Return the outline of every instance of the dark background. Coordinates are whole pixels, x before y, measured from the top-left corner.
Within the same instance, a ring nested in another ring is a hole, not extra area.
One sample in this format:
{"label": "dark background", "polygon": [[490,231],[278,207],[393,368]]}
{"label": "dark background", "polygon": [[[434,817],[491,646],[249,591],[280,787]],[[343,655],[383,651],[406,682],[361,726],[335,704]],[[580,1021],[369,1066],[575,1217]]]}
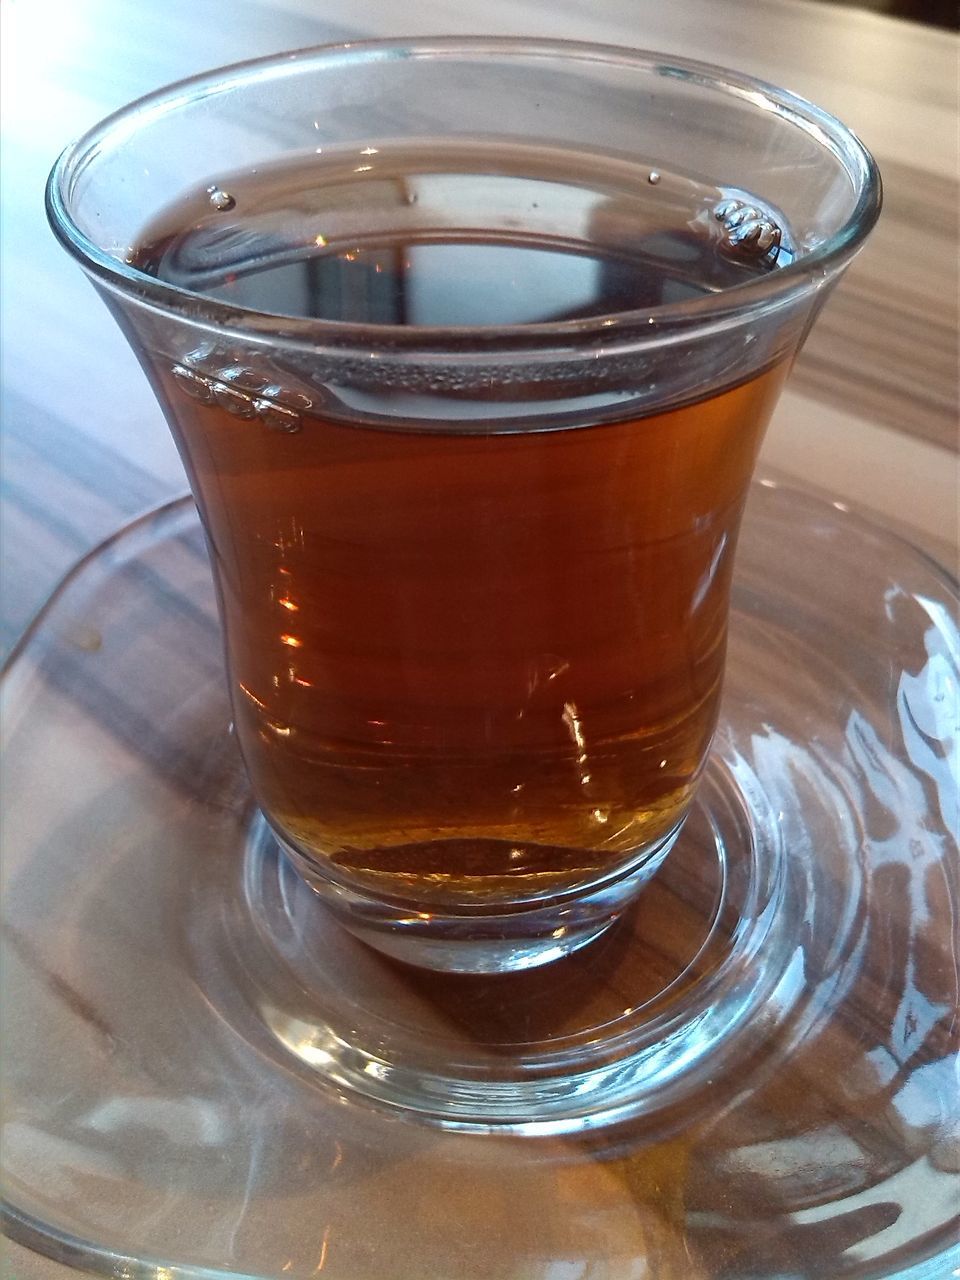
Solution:
{"label": "dark background", "polygon": [[825,3],[842,3],[895,17],[904,18],[951,30],[960,30],[960,8],[956,0],[824,0]]}

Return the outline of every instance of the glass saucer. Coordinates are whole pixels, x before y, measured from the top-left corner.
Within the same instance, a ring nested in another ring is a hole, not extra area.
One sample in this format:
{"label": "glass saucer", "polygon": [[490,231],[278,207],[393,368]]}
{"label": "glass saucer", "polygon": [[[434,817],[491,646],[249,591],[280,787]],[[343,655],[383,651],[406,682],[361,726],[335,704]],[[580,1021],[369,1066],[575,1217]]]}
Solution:
{"label": "glass saucer", "polygon": [[956,1073],[958,850],[956,591],[940,570],[912,547],[845,510],[766,478],[755,485],[740,544],[722,725],[695,810],[676,847],[633,910],[596,943],[539,971],[489,978],[440,976],[385,960],[342,933],[277,853],[249,800],[229,724],[213,595],[196,515],[185,498],[133,523],[87,557],[66,580],[10,660],[3,689],[5,771],[3,967],[5,1225],[10,1235],[51,1258],[112,1276],[513,1280],[779,1280],[950,1276],[959,1265],[960,1101]]}

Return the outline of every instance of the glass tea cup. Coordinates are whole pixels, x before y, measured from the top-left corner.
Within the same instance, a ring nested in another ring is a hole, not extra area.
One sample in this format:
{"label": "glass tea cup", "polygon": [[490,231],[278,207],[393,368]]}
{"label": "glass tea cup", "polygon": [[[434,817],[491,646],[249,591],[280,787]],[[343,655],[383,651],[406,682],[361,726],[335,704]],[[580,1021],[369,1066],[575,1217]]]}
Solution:
{"label": "glass tea cup", "polygon": [[668,854],[689,811],[717,723],[737,528],[763,432],[804,334],[879,214],[879,178],[869,153],[841,123],[788,92],[703,64],[611,47],[528,40],[442,38],[318,48],[231,67],[161,91],[112,116],[63,153],[47,187],[50,222],[112,310],[151,380],[182,455],[207,538],[220,609],[236,732],[255,800],[285,853],[345,927],[386,954],[432,969],[499,974],[549,962],[598,937],[640,891]]}

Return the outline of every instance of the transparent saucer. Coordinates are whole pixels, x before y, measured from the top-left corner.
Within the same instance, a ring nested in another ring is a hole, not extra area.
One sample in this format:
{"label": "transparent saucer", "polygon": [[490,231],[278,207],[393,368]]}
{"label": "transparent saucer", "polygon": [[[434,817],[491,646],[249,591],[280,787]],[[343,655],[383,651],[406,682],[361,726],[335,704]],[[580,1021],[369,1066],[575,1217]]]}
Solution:
{"label": "transparent saucer", "polygon": [[957,595],[944,573],[914,548],[849,512],[768,478],[755,483],[739,549],[722,723],[695,810],[674,850],[634,908],[594,945],[536,971],[488,978],[436,975],[384,959],[341,931],[277,851],[249,798],[230,730],[212,588],[195,511],[184,498],[128,526],[76,567],[13,655],[4,679],[3,1153],[6,1232],[45,1255],[102,1275],[423,1280],[831,1280],[896,1276],[939,1280],[960,1267],[960,1090],[957,1083],[958,940]]}

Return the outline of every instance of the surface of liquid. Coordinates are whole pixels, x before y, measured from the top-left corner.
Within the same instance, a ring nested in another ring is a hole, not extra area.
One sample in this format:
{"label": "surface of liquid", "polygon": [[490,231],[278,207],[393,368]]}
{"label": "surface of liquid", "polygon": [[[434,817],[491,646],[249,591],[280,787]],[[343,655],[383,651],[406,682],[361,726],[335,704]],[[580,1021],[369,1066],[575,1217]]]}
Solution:
{"label": "surface of liquid", "polygon": [[791,258],[788,239],[773,260],[731,252],[717,211],[731,192],[648,166],[522,147],[507,149],[476,143],[469,147],[375,148],[326,157],[318,155],[219,178],[180,200],[146,231],[132,258],[140,269],[190,291],[261,311],[354,323],[430,326],[509,326],[566,321],[681,302],[736,285]]}
{"label": "surface of liquid", "polygon": [[[689,402],[662,413],[562,430],[483,431],[483,397],[463,402],[472,431],[421,429],[409,414],[395,430],[301,396],[290,432],[239,415],[230,397],[193,399],[164,356],[148,349],[143,355],[158,380],[203,513],[219,588],[239,740],[260,806],[296,847],[352,881],[421,900],[521,898],[613,873],[669,833],[686,810],[715,726],[722,675],[732,557],[743,498],[761,436],[783,378],[783,365],[749,372],[697,403],[694,369]],[[174,284],[262,311],[391,325],[517,325],[655,306],[731,286],[758,269],[724,256],[712,208],[718,193],[681,178],[632,167],[604,172],[587,160],[559,178],[552,159],[526,154],[514,169],[482,148],[462,156],[419,154],[294,164],[286,169],[214,179],[145,232],[136,265]]]}

